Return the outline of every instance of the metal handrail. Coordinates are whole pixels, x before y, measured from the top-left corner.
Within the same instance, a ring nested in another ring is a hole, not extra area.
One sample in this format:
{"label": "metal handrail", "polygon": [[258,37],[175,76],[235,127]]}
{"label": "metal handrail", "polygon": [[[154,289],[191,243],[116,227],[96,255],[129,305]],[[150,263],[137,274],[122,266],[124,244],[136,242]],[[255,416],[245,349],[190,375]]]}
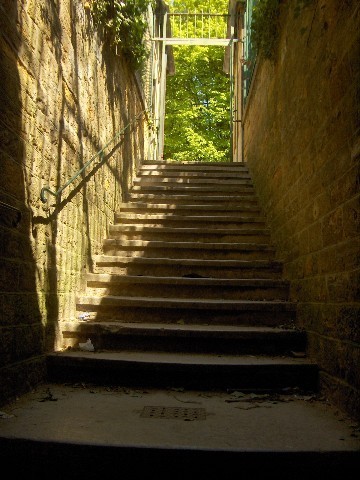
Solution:
{"label": "metal handrail", "polygon": [[46,192],[56,197],[62,193],[64,189],[70,185],[95,159],[99,157],[102,162],[104,155],[104,151],[110,144],[124,133],[132,124],[136,123],[140,116],[147,112],[147,109],[143,109],[135,118],[135,119],[130,122],[111,139],[107,142],[105,146],[86,162],[84,166],[73,176],[60,188],[56,191],[52,191],[49,186],[43,187],[40,193],[40,198],[43,203],[47,203],[47,199],[45,195]]}

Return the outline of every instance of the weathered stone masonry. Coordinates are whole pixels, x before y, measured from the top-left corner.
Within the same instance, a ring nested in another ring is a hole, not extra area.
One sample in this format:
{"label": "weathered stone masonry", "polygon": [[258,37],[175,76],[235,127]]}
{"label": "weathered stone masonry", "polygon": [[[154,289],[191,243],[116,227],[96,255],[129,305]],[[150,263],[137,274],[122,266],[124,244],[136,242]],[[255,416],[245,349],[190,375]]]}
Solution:
{"label": "weathered stone masonry", "polygon": [[359,282],[360,262],[359,223],[360,212],[359,195],[359,170],[360,146],[359,127],[360,83],[359,2],[355,0],[313,0],[297,17],[294,13],[297,0],[290,0],[282,3],[281,32],[275,63],[259,60],[245,113],[245,157],[248,162],[280,256],[285,260],[285,274],[292,282],[292,299],[298,302],[298,320],[308,333],[310,355],[316,359],[322,371],[321,378],[332,399],[353,414],[359,414],[360,361],[359,346]]}
{"label": "weathered stone masonry", "polygon": [[39,198],[41,187],[47,186],[56,191],[123,127],[145,108],[133,74],[124,60],[103,46],[102,34],[94,29],[86,3],[81,0],[51,0],[44,2],[33,0],[0,0],[0,160],[1,164],[0,201],[21,211],[21,220],[17,227],[5,221],[6,211],[3,207],[0,226],[0,403],[25,391],[42,379],[44,374],[43,353],[63,345],[58,322],[75,318],[75,296],[82,290],[81,273],[92,268],[92,255],[99,253],[109,224],[119,203],[125,197],[138,161],[143,157],[146,131],[142,119],[109,147],[102,166],[96,163],[63,192],[59,201],[49,195],[49,201],[44,205]]}

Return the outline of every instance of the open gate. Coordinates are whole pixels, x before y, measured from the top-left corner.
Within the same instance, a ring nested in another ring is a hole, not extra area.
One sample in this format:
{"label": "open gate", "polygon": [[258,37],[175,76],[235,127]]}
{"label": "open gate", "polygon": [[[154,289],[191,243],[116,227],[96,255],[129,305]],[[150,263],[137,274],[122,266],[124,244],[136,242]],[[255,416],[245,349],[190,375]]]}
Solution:
{"label": "open gate", "polygon": [[[176,13],[165,11],[153,14],[153,21],[151,32],[152,51],[151,95],[152,114],[154,123],[153,154],[156,160],[162,160],[164,145],[166,79],[168,68],[168,47],[174,45],[203,46],[225,46],[225,57],[224,68],[229,77],[230,102],[229,109],[229,121],[230,161],[242,161],[241,150],[241,137],[237,124],[241,122],[239,109],[241,93],[241,84],[239,80],[240,74],[235,75],[234,65],[236,60],[241,54],[236,47],[239,42],[242,48],[241,42],[238,37],[238,33],[242,28],[242,17],[236,9],[232,12],[225,14],[207,12],[181,13]],[[171,36],[174,31],[176,36]]]}

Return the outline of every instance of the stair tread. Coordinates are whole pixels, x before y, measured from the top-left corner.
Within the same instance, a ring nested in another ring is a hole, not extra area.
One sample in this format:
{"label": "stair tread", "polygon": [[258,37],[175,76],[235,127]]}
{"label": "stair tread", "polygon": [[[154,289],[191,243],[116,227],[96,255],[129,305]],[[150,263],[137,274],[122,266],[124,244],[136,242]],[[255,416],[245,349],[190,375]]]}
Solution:
{"label": "stair tread", "polygon": [[121,221],[122,219],[137,220],[158,220],[187,222],[227,222],[232,223],[236,222],[251,223],[265,223],[265,217],[255,216],[233,215],[219,215],[215,216],[211,215],[179,215],[168,213],[150,213],[146,214],[136,213],[131,213],[123,212],[115,215],[115,221]]}
{"label": "stair tread", "polygon": [[251,191],[252,193],[254,190],[254,186],[245,184],[241,185],[231,185],[217,184],[202,186],[190,186],[186,184],[162,185],[150,185],[135,185],[131,188],[131,192],[139,192],[147,190],[152,191],[164,191],[168,192],[175,191],[198,192],[217,191],[215,192],[226,191],[238,192],[240,193],[242,189],[247,192]]}
{"label": "stair tread", "polygon": [[220,250],[218,249],[227,250],[250,250],[261,251],[259,250],[273,251],[274,247],[267,244],[254,243],[218,242],[180,242],[176,241],[136,240],[120,240],[109,238],[104,241],[105,246],[113,245],[121,247],[130,247],[169,248],[198,249],[200,250],[205,249]]}
{"label": "stair tread", "polygon": [[104,274],[88,273],[86,277],[88,282],[98,282],[121,283],[125,283],[129,282],[136,283],[146,283],[153,282],[157,284],[163,284],[167,285],[171,284],[180,285],[204,285],[229,286],[244,287],[248,286],[263,287],[276,287],[281,286],[288,287],[289,283],[288,281],[279,279],[236,279],[196,277],[195,278],[187,277],[152,276],[146,275],[140,276],[108,274]]}
{"label": "stair tread", "polygon": [[233,299],[229,300],[225,299],[208,299],[198,298],[194,299],[190,298],[147,297],[137,296],[136,297],[116,295],[109,295],[102,297],[87,295],[83,295],[78,298],[78,304],[87,305],[93,305],[110,306],[119,303],[123,303],[129,305],[141,305],[155,306],[159,304],[176,308],[183,305],[191,308],[202,307],[215,307],[220,310],[223,309],[240,309],[262,310],[266,307],[275,311],[280,308],[287,311],[294,311],[296,308],[296,303],[285,301],[261,300],[241,300]]}
{"label": "stair tread", "polygon": [[223,178],[223,179],[204,177],[196,176],[198,177],[183,177],[175,176],[177,177],[165,176],[143,176],[141,177],[136,177],[133,181],[134,185],[139,184],[150,184],[154,185],[161,184],[159,185],[165,184],[186,185],[211,185],[213,184],[221,186],[236,185],[249,185],[253,186],[253,183],[250,177],[244,178],[239,178],[238,176]]}
{"label": "stair tread", "polygon": [[[258,198],[255,194],[251,195],[246,195],[246,196],[239,194],[234,194],[230,195],[200,195],[195,198],[202,201],[205,199],[208,201],[224,200],[227,204],[231,204],[234,200],[239,201],[254,202],[258,202]],[[155,194],[147,193],[131,193],[130,196],[132,198],[142,198],[147,197],[151,199],[158,198],[160,199],[164,197],[164,195]],[[175,199],[183,200],[188,199],[193,202],[194,198],[191,194],[183,194],[171,195],[171,200],[177,200]]]}
{"label": "stair tread", "polygon": [[199,204],[193,203],[184,205],[182,204],[178,205],[162,203],[155,203],[133,202],[123,203],[120,206],[120,210],[123,208],[130,209],[140,209],[147,208],[155,210],[159,209],[174,210],[174,211],[181,210],[205,210],[207,211],[211,210],[240,211],[246,210],[253,211],[260,211],[260,209],[257,205],[249,206],[232,205],[206,204]]}
{"label": "stair tread", "polygon": [[123,257],[115,255],[95,255],[94,259],[96,263],[110,263],[114,264],[119,263],[145,263],[149,264],[153,263],[165,265],[171,264],[176,265],[220,266],[237,267],[245,267],[249,268],[264,267],[280,267],[282,266],[281,262],[262,260],[225,260],[201,259],[175,258],[129,257]]}
{"label": "stair tread", "polygon": [[145,160],[141,165],[152,165],[157,167],[162,166],[175,166],[179,167],[194,166],[204,167],[205,166],[209,166],[214,168],[219,167],[230,167],[234,168],[239,167],[246,167],[249,165],[245,162],[219,162],[187,161],[171,161],[163,160],[159,161]]}
{"label": "stair tread", "polygon": [[129,224],[121,223],[113,225],[110,225],[110,229],[124,230],[135,231],[157,231],[166,233],[170,232],[185,233],[218,233],[223,235],[226,234],[237,234],[241,233],[254,234],[263,234],[270,235],[269,229],[265,227],[251,228],[242,229],[236,228],[217,228],[185,227],[170,227],[156,226],[145,224]]}
{"label": "stair tread", "polygon": [[91,321],[87,322],[81,321],[71,321],[62,323],[63,331],[75,330],[78,331],[80,327],[110,330],[116,329],[116,333],[123,331],[137,331],[141,332],[145,330],[150,331],[187,332],[210,333],[217,334],[252,335],[282,335],[286,336],[291,335],[303,335],[302,331],[293,328],[281,327],[255,326],[229,325],[191,324],[151,323],[129,322],[103,322]]}
{"label": "stair tread", "polygon": [[245,169],[240,171],[238,170],[229,170],[228,172],[216,171],[215,172],[211,170],[206,171],[202,170],[191,170],[183,171],[167,169],[159,170],[141,169],[138,174],[137,178],[143,177],[158,178],[168,177],[185,178],[221,178],[219,179],[228,178],[251,178],[250,173]]}
{"label": "stair tread", "polygon": [[67,351],[56,352],[48,354],[48,357],[53,358],[59,357],[71,359],[76,359],[105,360],[113,362],[122,362],[160,364],[205,365],[229,365],[249,367],[268,366],[307,366],[316,368],[316,364],[309,359],[305,358],[295,358],[284,356],[252,355],[239,355],[219,354],[215,356],[210,354],[198,353],[185,353],[156,351],[148,352],[139,350],[137,351],[106,351],[92,352],[72,350],[65,350]]}
{"label": "stair tread", "polygon": [[116,255],[95,255],[94,258],[96,262],[119,263],[137,263],[135,262],[144,263],[151,263],[182,264],[200,265],[203,264],[207,265],[244,266],[252,267],[261,266],[279,266],[283,263],[270,260],[223,260],[182,258],[154,257],[123,257]]}

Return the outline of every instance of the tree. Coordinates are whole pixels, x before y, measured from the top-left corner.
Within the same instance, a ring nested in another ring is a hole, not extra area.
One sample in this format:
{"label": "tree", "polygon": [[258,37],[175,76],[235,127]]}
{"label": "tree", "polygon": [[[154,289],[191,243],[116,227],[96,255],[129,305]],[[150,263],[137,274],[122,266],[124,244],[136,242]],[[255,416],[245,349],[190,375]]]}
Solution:
{"label": "tree", "polygon": [[[164,158],[180,161],[228,161],[230,148],[229,131],[230,114],[229,81],[223,71],[224,47],[204,46],[174,46],[174,53],[176,74],[168,79],[167,88],[165,128],[165,141]],[[214,0],[210,2],[191,0],[173,0],[172,11],[181,12],[188,11],[192,13],[201,11],[208,12],[210,7],[213,13],[227,13],[228,2],[223,0]],[[216,33],[216,20],[212,19],[205,27],[206,32],[210,31],[213,37]],[[174,37],[178,36],[180,27],[179,22],[172,25]],[[194,36],[195,25],[189,19],[189,36]]]}

